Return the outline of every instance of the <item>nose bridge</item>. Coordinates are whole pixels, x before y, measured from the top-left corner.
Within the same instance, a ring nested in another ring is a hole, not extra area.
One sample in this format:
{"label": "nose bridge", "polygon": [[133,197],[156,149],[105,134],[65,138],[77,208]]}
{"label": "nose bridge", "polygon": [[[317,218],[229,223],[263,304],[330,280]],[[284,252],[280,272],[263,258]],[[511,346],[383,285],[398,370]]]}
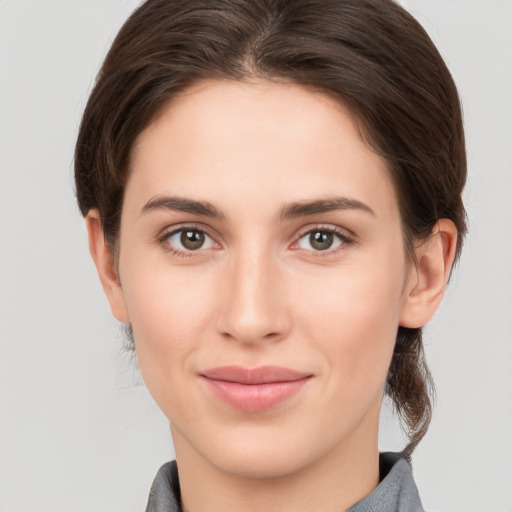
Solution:
{"label": "nose bridge", "polygon": [[288,328],[287,314],[282,280],[278,261],[269,249],[253,240],[250,244],[233,253],[226,271],[225,288],[222,301],[220,319],[220,331],[242,342],[248,343],[257,342],[263,339],[276,339],[283,336]]}

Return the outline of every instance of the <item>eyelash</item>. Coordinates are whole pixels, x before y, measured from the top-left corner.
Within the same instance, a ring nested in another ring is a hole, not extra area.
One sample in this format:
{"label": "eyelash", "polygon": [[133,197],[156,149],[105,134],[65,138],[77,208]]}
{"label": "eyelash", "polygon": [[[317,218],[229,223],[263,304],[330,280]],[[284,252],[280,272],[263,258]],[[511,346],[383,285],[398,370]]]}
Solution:
{"label": "eyelash", "polygon": [[[324,251],[308,251],[318,257],[325,258],[337,253],[348,246],[355,244],[356,240],[354,237],[347,235],[345,231],[329,226],[319,225],[300,233],[295,244],[304,237],[313,233],[319,232],[326,233],[330,233],[338,237],[341,243],[338,247],[333,250],[328,249]],[[157,241],[164,247],[164,249],[174,256],[183,257],[195,257],[202,250],[192,251],[183,251],[173,248],[166,242],[170,237],[178,233],[185,231],[192,231],[204,234],[213,240],[206,230],[200,226],[191,224],[182,226],[176,229],[166,231],[159,236]]]}
{"label": "eyelash", "polygon": [[202,233],[207,236],[213,240],[213,236],[212,238],[205,229],[197,225],[190,224],[192,225],[185,225],[178,228],[163,232],[161,236],[159,236],[158,241],[163,247],[169,253],[174,256],[183,257],[187,258],[197,256],[197,253],[201,250],[195,251],[183,251],[173,248],[170,244],[166,243],[169,238],[174,235],[181,232],[186,231],[192,231]]}
{"label": "eyelash", "polygon": [[346,231],[330,226],[318,225],[313,228],[310,228],[300,233],[297,240],[294,244],[298,243],[302,238],[313,233],[321,232],[322,233],[331,233],[340,239],[340,245],[334,249],[329,249],[322,251],[307,251],[314,254],[315,257],[324,258],[329,257],[334,255],[351,245],[354,245],[356,241],[355,237],[347,235]]}

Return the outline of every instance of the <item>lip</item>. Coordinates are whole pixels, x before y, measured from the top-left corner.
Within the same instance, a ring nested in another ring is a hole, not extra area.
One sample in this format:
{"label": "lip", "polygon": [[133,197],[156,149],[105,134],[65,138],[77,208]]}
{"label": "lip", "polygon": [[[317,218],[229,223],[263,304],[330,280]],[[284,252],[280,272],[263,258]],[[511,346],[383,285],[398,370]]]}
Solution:
{"label": "lip", "polygon": [[275,366],[264,366],[250,369],[237,366],[226,366],[209,369],[200,374],[215,396],[235,409],[252,412],[266,411],[273,408],[290,398],[301,390],[313,376],[310,374],[286,368]]}

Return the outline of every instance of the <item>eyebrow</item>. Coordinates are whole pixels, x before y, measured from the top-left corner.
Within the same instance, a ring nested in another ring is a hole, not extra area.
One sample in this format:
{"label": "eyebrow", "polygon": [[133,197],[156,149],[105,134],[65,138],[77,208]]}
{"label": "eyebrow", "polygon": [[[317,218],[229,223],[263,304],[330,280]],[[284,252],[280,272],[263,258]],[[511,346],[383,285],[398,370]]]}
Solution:
{"label": "eyebrow", "polygon": [[141,212],[142,214],[158,210],[166,210],[179,211],[218,219],[222,219],[225,217],[223,213],[210,203],[206,201],[199,201],[177,196],[159,196],[149,200],[143,207]]}
{"label": "eyebrow", "polygon": [[284,220],[321,213],[325,213],[333,211],[344,210],[358,210],[375,216],[375,212],[370,207],[358,200],[350,198],[337,196],[328,198],[309,201],[307,200],[294,202],[284,206],[281,211],[280,219]]}
{"label": "eyebrow", "polygon": [[[358,210],[375,216],[374,212],[369,206],[358,200],[350,198],[337,196],[322,199],[297,201],[285,205],[281,210],[279,217],[281,221],[306,216],[340,210]],[[224,213],[209,202],[205,201],[195,200],[178,196],[158,196],[149,200],[143,207],[141,212],[142,214],[158,210],[168,210],[184,212],[217,219],[225,219]]]}

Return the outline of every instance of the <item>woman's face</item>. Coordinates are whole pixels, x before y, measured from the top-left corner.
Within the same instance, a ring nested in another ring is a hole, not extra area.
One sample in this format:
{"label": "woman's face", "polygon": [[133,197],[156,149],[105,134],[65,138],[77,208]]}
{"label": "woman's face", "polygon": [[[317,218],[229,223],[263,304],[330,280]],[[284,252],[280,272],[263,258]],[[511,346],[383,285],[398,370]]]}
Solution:
{"label": "woman's face", "polygon": [[405,258],[397,199],[384,161],[362,142],[349,112],[328,96],[298,86],[263,82],[243,83],[212,81],[198,84],[176,99],[141,135],[135,147],[123,205],[118,266],[123,299],[113,308],[119,320],[132,324],[141,371],[151,393],[169,419],[177,453],[189,453],[218,468],[239,475],[275,476],[292,473],[326,458],[354,452],[365,445],[376,451],[379,408],[402,311],[409,267]]}

